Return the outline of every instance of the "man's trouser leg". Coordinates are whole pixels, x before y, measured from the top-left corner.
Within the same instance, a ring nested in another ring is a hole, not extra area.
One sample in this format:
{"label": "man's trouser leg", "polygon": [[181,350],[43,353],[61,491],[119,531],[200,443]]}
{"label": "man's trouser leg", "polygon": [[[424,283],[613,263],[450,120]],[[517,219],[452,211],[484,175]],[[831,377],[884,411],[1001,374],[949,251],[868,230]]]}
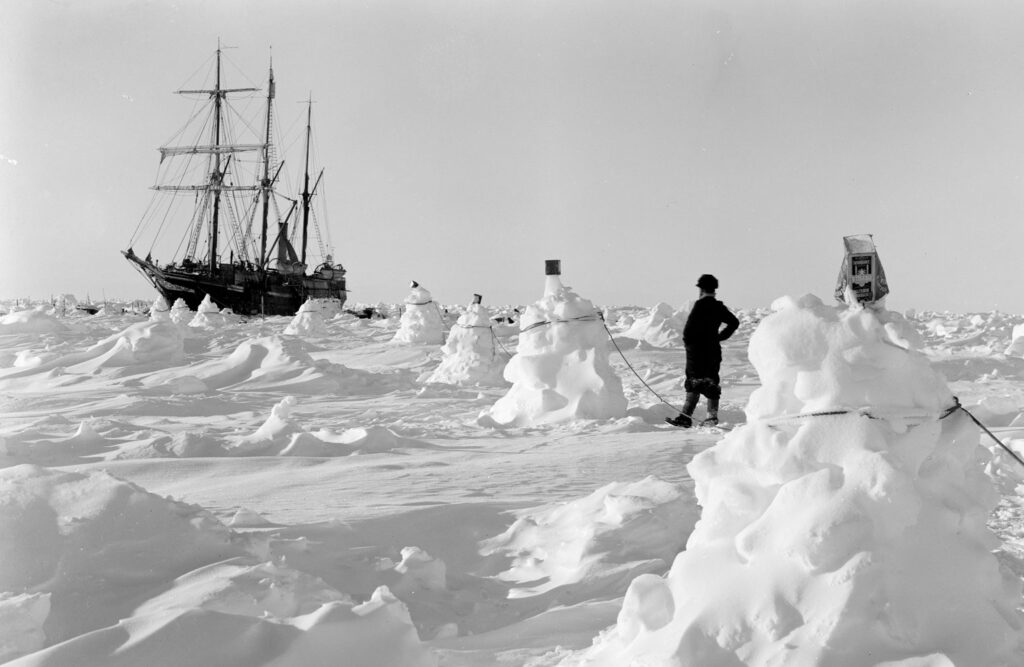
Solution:
{"label": "man's trouser leg", "polygon": [[710,378],[708,384],[703,389],[703,393],[706,397],[707,401],[707,416],[705,423],[712,425],[716,425],[718,421],[719,402],[721,394],[721,388],[717,375],[713,378]]}
{"label": "man's trouser leg", "polygon": [[700,396],[698,392],[687,390],[685,396],[684,404],[681,412],[676,418],[666,420],[671,424],[685,428],[692,426],[692,415],[695,409]]}
{"label": "man's trouser leg", "polygon": [[718,422],[719,397],[707,397],[707,416],[705,423],[713,425],[717,424]]}
{"label": "man's trouser leg", "polygon": [[701,394],[707,399],[707,417],[704,423],[711,425],[718,424],[718,411],[721,389],[718,376],[716,374],[708,377],[687,378],[684,387],[687,392],[687,403],[689,410],[684,406],[684,412],[691,416]]}

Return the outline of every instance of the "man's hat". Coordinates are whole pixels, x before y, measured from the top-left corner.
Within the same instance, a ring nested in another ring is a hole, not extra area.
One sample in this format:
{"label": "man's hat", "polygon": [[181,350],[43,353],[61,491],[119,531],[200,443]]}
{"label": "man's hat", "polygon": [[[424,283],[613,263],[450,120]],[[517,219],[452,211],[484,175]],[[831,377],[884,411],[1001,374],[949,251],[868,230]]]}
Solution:
{"label": "man's hat", "polygon": [[710,290],[717,290],[719,283],[716,277],[710,274],[702,274],[695,285],[701,289]]}

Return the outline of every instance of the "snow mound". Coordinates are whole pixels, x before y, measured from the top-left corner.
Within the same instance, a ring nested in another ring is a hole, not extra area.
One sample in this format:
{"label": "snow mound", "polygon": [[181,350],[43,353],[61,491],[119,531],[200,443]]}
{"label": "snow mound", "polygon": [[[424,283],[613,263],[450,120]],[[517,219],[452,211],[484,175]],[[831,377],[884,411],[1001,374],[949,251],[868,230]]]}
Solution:
{"label": "snow mound", "polygon": [[223,327],[227,320],[213,301],[208,293],[199,306],[194,316],[188,324],[189,327],[203,330],[214,331]]}
{"label": "snow mound", "polygon": [[397,344],[443,344],[445,340],[445,328],[438,305],[434,302],[430,292],[414,282],[410,294],[404,299],[405,307],[400,320],[399,328],[391,342]]}
{"label": "snow mound", "polygon": [[906,321],[896,313],[864,309],[846,310],[829,307],[810,294],[797,299],[785,297],[773,303],[774,314],[764,320],[751,337],[748,354],[760,377],[761,387],[754,391],[746,410],[748,421],[755,421],[773,416],[849,408],[869,408],[879,416],[898,415],[902,417],[934,416],[952,405],[952,395],[941,376],[933,371],[926,357],[907,348]]}
{"label": "snow mound", "polygon": [[33,334],[56,333],[67,331],[67,327],[55,317],[40,310],[23,310],[12,312],[0,318],[0,335],[13,334]]}
{"label": "snow mound", "polygon": [[999,498],[982,465],[988,454],[979,446],[979,431],[962,412],[940,418],[953,400],[943,381],[919,353],[899,347],[901,319],[883,310],[826,306],[813,296],[780,299],[750,339],[750,356],[763,382],[746,407],[750,423],[733,431],[713,447],[697,455],[688,466],[703,515],[666,578],[640,577],[630,585],[615,627],[598,638],[592,648],[563,662],[567,665],[684,664],[708,666],[777,664],[846,666],[888,664],[1020,665],[1024,655],[1019,578],[1002,568],[991,551],[999,544],[985,524]]}
{"label": "snow mound", "polygon": [[513,384],[509,391],[479,418],[480,424],[502,426],[529,426],[583,419],[605,419],[625,416],[627,403],[623,393],[622,384],[609,363],[609,340],[605,329],[592,303],[561,284],[555,276],[549,276],[549,284],[542,299],[527,308],[522,319],[518,350],[505,367],[504,378]]}
{"label": "snow mound", "polygon": [[307,299],[301,306],[284,331],[286,335],[317,337],[323,337],[328,335],[321,304],[318,300]]}
{"label": "snow mound", "polygon": [[160,295],[153,303],[150,308],[149,315],[149,319],[152,321],[160,321],[171,322],[171,311],[170,306],[164,296]]}
{"label": "snow mound", "polygon": [[426,382],[464,386],[501,386],[505,384],[502,375],[506,361],[504,356],[498,352],[491,323],[489,310],[480,304],[475,303],[468,306],[465,312],[458,319],[442,349],[443,357],[440,365],[426,378]]}
{"label": "snow mound", "polygon": [[194,315],[190,308],[183,299],[179,298],[174,301],[170,311],[170,317],[173,322],[178,325],[187,326],[189,322],[193,319]]}
{"label": "snow mound", "polygon": [[636,482],[614,482],[598,489],[587,497],[570,502],[521,511],[516,521],[502,534],[481,543],[482,555],[504,554],[512,557],[511,567],[498,575],[498,579],[521,584],[509,591],[509,598],[529,597],[583,581],[626,571],[632,574],[662,568],[681,550],[697,518],[692,502],[672,485],[652,476]]}

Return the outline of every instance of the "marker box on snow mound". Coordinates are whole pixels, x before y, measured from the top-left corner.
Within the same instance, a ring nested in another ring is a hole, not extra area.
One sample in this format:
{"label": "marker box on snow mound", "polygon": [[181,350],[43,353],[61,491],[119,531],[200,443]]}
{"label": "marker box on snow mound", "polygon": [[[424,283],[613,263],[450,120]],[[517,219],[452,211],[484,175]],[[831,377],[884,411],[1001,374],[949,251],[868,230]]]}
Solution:
{"label": "marker box on snow mound", "polygon": [[844,237],[846,253],[837,281],[835,297],[838,301],[845,301],[848,288],[852,294],[854,300],[859,303],[873,303],[889,293],[886,277],[871,235],[865,234]]}

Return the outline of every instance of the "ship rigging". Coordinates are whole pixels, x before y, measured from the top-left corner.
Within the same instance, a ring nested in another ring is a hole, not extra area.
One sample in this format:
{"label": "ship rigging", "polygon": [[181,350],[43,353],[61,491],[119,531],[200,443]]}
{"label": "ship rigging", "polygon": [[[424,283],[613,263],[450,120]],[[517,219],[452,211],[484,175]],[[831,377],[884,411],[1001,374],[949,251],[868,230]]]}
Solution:
{"label": "ship rigging", "polygon": [[[180,297],[194,310],[207,294],[219,306],[241,314],[292,315],[307,298],[346,301],[345,268],[333,261],[327,227],[321,224],[315,203],[322,202],[323,169],[311,178],[312,130],[312,97],[306,103],[302,191],[293,199],[279,191],[285,161],[278,159],[274,128],[276,86],[271,62],[265,98],[258,87],[227,88],[222,84],[223,53],[216,49],[212,86],[177,90],[178,95],[198,96],[197,110],[171,141],[180,142],[160,147],[160,166],[153,199],[123,255],[170,303]],[[153,252],[173,227],[185,232],[165,265],[153,259]],[[257,130],[235,106],[236,99],[250,103],[257,99],[266,103]],[[321,257],[312,272],[307,274],[309,242],[312,231]],[[144,258],[134,249],[145,238],[150,242]]]}

